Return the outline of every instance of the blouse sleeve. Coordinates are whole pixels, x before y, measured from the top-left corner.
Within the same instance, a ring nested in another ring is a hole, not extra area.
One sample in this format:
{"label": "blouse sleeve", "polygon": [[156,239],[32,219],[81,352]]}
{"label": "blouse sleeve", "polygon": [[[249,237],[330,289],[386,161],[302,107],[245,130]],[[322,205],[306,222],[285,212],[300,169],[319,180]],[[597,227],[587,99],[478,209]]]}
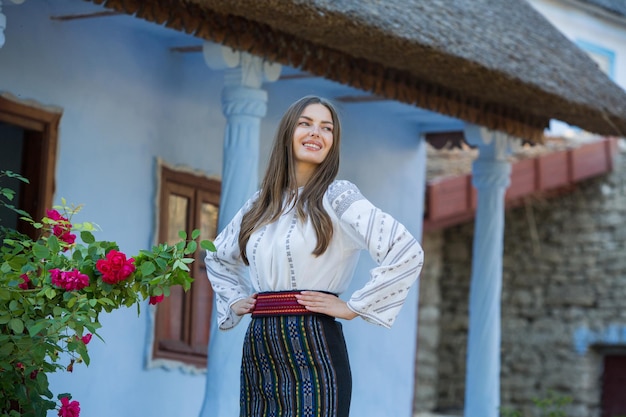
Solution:
{"label": "blouse sleeve", "polygon": [[216,252],[207,251],[205,259],[207,275],[215,294],[217,315],[217,321],[220,329],[224,330],[231,329],[239,323],[242,317],[234,313],[231,307],[234,303],[251,295],[253,291],[247,278],[248,268],[243,262],[240,253],[238,241],[240,226],[243,215],[250,207],[254,199],[253,196],[239,211],[214,241]]}
{"label": "blouse sleeve", "polygon": [[417,279],[422,268],[424,255],[421,246],[405,227],[388,214],[377,208],[362,196],[358,188],[348,181],[335,181],[329,189],[328,196],[332,207],[339,219],[342,229],[349,238],[363,249],[367,250],[378,266],[370,270],[370,277],[365,286],[353,293],[347,303],[349,308],[369,322],[390,328],[395,320],[413,284]]}

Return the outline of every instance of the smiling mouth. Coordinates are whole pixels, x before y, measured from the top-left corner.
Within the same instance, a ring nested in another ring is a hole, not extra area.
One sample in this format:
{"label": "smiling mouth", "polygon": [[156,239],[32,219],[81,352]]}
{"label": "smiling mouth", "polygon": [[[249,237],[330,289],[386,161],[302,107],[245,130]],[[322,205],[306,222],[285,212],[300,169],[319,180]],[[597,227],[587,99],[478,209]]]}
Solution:
{"label": "smiling mouth", "polygon": [[315,143],[308,142],[303,144],[304,147],[309,150],[313,150],[317,151],[321,149],[321,147],[320,145]]}

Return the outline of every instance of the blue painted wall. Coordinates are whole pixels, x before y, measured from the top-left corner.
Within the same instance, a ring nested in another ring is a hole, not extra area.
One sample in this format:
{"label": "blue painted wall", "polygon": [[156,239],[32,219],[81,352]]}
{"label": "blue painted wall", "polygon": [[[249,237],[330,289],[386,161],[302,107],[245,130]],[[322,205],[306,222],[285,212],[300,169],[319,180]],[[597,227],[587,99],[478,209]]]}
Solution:
{"label": "blue painted wall", "polygon": [[[222,141],[225,123],[221,110],[222,73],[211,71],[204,63],[201,54],[172,53],[158,38],[141,30],[144,24],[131,17],[100,18],[60,22],[49,19],[56,6],[72,1],[51,2],[28,0],[23,4],[3,7],[7,20],[6,45],[0,51],[0,91],[61,109],[55,202],[63,198],[86,205],[77,221],[90,220],[102,226],[97,238],[119,241],[122,250],[130,254],[152,245],[154,237],[156,180],[156,158],[219,177],[221,171]],[[205,393],[205,374],[180,370],[147,367],[151,328],[149,309],[145,304],[138,318],[135,309],[124,309],[101,317],[104,343],[94,338],[90,344],[91,366],[76,366],[73,373],[58,373],[51,377],[53,393],[70,392],[81,404],[82,416],[197,416]],[[412,109],[395,103],[383,102],[376,105],[339,105],[345,122],[340,177],[354,181],[371,201],[403,222],[419,238],[423,213],[425,153],[417,123],[407,116]],[[390,331],[357,320],[344,324],[354,375],[353,416],[411,416],[417,313],[417,285],[411,292],[399,319]],[[287,81],[266,86],[269,93],[268,114],[262,123],[261,167],[263,173],[276,122],[290,103],[304,94],[313,93],[333,97],[346,90],[335,84],[316,79],[295,89]],[[359,287],[368,277],[372,262],[364,252],[351,291]],[[237,396],[238,385],[228,388]]]}
{"label": "blue painted wall", "polygon": [[[197,82],[193,88],[175,80],[183,74],[184,57],[174,55],[150,38],[136,35],[131,27],[109,30],[106,18],[59,22],[51,21],[49,17],[52,13],[44,1],[36,0],[17,6],[3,7],[7,17],[6,44],[0,51],[0,89],[22,99],[32,99],[42,104],[60,107],[64,111],[60,122],[55,202],[64,197],[71,202],[86,204],[80,219],[97,222],[102,228],[97,237],[118,241],[123,251],[133,253],[152,244],[155,209],[155,157],[161,157],[172,164],[183,164],[215,173],[220,171],[221,152],[209,152],[211,126],[222,126],[218,102],[219,89],[212,88],[209,70],[195,75]],[[139,318],[135,309],[123,309],[101,317],[104,343],[94,338],[89,346],[92,360],[90,367],[76,366],[73,373],[57,373],[51,377],[53,393],[70,392],[81,404],[82,416],[197,416],[204,392],[204,375],[157,369],[146,370],[149,330],[149,310],[146,303]],[[211,140],[219,145],[219,127]]]}

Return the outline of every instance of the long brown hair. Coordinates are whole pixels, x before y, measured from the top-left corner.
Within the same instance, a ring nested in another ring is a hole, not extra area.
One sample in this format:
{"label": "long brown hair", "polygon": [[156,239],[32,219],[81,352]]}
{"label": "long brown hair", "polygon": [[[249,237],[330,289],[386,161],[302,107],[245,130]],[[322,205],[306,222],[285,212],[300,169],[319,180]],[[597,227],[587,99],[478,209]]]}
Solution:
{"label": "long brown hair", "polygon": [[[286,208],[295,203],[298,218],[303,222],[308,216],[316,232],[317,242],[313,255],[319,255],[325,252],[333,235],[332,221],[323,206],[323,195],[338,173],[341,131],[340,122],[336,109],[328,100],[315,96],[306,96],[292,104],[284,114],[277,129],[267,169],[261,185],[260,194],[242,220],[238,242],[242,259],[247,266],[249,262],[246,253],[246,246],[253,232],[264,226],[277,220]],[[293,136],[299,119],[306,107],[312,104],[321,104],[328,108],[332,117],[333,127],[333,143],[324,161],[318,165],[313,174],[299,195],[296,179],[295,162],[293,152]]]}

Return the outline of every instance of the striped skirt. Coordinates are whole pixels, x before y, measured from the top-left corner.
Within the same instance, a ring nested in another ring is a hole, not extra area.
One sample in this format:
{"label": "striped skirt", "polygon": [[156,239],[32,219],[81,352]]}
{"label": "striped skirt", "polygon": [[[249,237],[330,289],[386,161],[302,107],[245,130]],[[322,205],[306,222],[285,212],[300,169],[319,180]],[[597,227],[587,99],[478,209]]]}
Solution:
{"label": "striped skirt", "polygon": [[341,326],[333,317],[317,314],[306,315],[284,315],[264,317],[253,317],[245,336],[241,372],[240,417],[348,417],[350,405],[352,380],[348,356]]}

